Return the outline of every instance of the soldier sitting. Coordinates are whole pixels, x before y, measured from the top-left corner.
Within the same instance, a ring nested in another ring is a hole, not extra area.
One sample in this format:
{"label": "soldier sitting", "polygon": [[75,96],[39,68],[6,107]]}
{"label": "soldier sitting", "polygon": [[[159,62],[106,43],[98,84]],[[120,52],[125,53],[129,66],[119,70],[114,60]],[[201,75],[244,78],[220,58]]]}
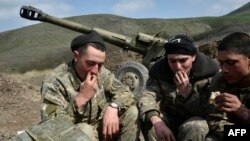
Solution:
{"label": "soldier sitting", "polygon": [[218,54],[217,58],[220,63],[221,71],[220,73],[216,75],[212,81],[210,88],[210,93],[220,93],[215,97],[214,102],[216,104],[211,104],[209,107],[210,112],[208,119],[209,124],[211,133],[217,136],[219,140],[223,140],[224,125],[243,124],[250,124],[250,37],[248,34],[240,32],[234,32],[225,37],[221,42],[218,47]]}
{"label": "soldier sitting", "polygon": [[67,115],[72,122],[82,129],[83,132],[87,134],[92,141],[96,140],[112,140],[135,141],[137,138],[138,130],[137,123],[138,111],[135,105],[134,97],[130,90],[115,78],[114,74],[112,73],[103,66],[105,59],[105,54],[106,48],[103,40],[97,32],[93,31],[85,35],[80,35],[73,39],[71,43],[71,48],[73,55],[73,59],[66,64],[64,63],[57,67],[52,72],[43,82],[41,90],[43,99],[42,112],[42,120],[45,121],[53,119],[59,115]]}
{"label": "soldier sitting", "polygon": [[143,131],[146,141],[156,141],[154,140],[166,141],[185,140],[200,141],[204,140],[209,130],[206,120],[201,117],[204,116],[204,109],[201,104],[203,103],[201,100],[202,95],[200,95],[201,92],[207,89],[211,79],[219,70],[219,66],[209,57],[197,51],[193,43],[192,39],[185,35],[177,35],[172,38],[164,46],[166,52],[165,57],[154,64],[149,72],[149,78],[147,82],[146,90],[143,92],[142,97],[139,103],[140,113],[140,117],[142,121]]}

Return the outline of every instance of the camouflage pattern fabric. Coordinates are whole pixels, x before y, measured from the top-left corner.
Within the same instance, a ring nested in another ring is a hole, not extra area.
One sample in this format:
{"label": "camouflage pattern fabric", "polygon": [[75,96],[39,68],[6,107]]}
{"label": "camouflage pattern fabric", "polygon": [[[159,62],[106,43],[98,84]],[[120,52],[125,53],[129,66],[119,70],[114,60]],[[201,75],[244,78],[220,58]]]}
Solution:
{"label": "camouflage pattern fabric", "polygon": [[145,121],[145,113],[152,110],[157,112],[160,113],[173,116],[179,119],[179,118],[185,120],[186,120],[192,116],[198,115],[202,115],[205,112],[202,105],[200,93],[203,89],[200,88],[202,88],[207,89],[204,87],[207,87],[209,83],[210,85],[211,77],[210,79],[206,79],[193,83],[191,87],[192,87],[192,94],[190,94],[190,97],[186,100],[180,95],[176,89],[176,87],[174,84],[170,84],[165,81],[160,80],[156,80],[152,78],[149,78],[147,85],[147,89],[143,92],[143,95],[139,103],[140,110],[140,114],[142,118],[143,121]]}
{"label": "camouflage pattern fabric", "polygon": [[[220,111],[214,104],[210,104],[208,107],[209,115],[207,118],[211,133],[215,135],[220,138],[221,141],[223,138],[224,125],[232,125],[242,122],[233,119],[228,115]],[[222,73],[220,73],[216,75],[212,81],[209,94],[210,94],[213,92],[219,91],[220,93],[225,92],[233,94],[237,96],[242,103],[243,104],[244,104],[246,108],[250,109],[250,87],[244,88],[240,88],[230,85],[227,84],[225,80],[222,79]]]}
{"label": "camouflage pattern fabric", "polygon": [[[205,104],[208,97],[208,95],[202,95],[203,91],[208,91],[209,86],[211,82],[212,77],[219,71],[219,66],[209,58],[207,56],[198,54],[197,57],[196,64],[194,64],[191,70],[190,75],[191,92],[187,99],[184,99],[177,90],[177,89],[173,81],[173,73],[168,66],[166,59],[162,60],[155,64],[155,69],[153,65],[153,70],[150,70],[150,76],[147,82],[146,90],[144,91],[141,99],[138,104],[140,111],[140,118],[144,124],[149,123],[149,118],[153,115],[159,115],[164,120],[166,124],[173,132],[177,138],[179,131],[184,135],[178,128],[190,118],[195,116],[204,117],[206,113],[205,109],[207,105]],[[198,129],[203,125],[205,131],[200,133],[203,134],[196,137],[194,137],[200,141],[204,140],[208,130],[207,122],[201,122],[203,124],[198,124]],[[189,131],[191,137],[192,136],[198,134],[197,130],[184,130]],[[182,140],[186,140],[183,137]],[[197,122],[200,122],[198,119]],[[190,133],[192,131],[194,133]]]}
{"label": "camouflage pattern fabric", "polygon": [[91,141],[93,140],[78,127],[73,124],[70,120],[68,116],[64,115],[58,115],[58,116],[53,119],[54,120],[48,120],[46,121],[33,126],[25,130],[25,132],[16,135],[16,140],[14,141]]}
{"label": "camouflage pattern fabric", "polygon": [[[187,123],[187,125],[182,125],[185,121],[194,116],[204,116],[205,112],[205,108],[201,99],[207,99],[203,98],[199,95],[199,88],[206,87],[207,83],[210,83],[210,79],[206,79],[201,81],[200,81],[193,84],[193,93],[191,97],[187,101],[183,100],[182,96],[176,91],[176,87],[167,83],[163,81],[150,80],[148,81],[153,81],[147,86],[147,90],[145,90],[141,99],[139,103],[140,111],[140,115],[141,119],[146,126],[150,126],[147,117],[146,113],[149,111],[155,111],[160,114],[161,117],[174,133],[176,137],[183,139],[183,140],[188,139],[192,136],[192,140],[197,139],[196,141],[200,141],[204,140],[208,132],[208,126],[206,120],[200,120],[192,121],[193,128],[190,124],[192,123]],[[154,135],[155,133],[151,131],[149,134],[149,141],[155,140]],[[159,85],[161,85],[163,89],[164,93],[161,93],[161,89],[160,89]],[[180,125],[184,128],[179,128]],[[185,131],[189,131],[186,134]]]}
{"label": "camouflage pattern fabric", "polygon": [[[120,116],[120,120],[121,120],[120,124],[121,128],[120,134],[116,140],[121,141],[136,141],[138,138],[138,129],[137,125],[138,119],[136,115],[138,115],[138,110],[136,106],[131,106],[125,113]],[[98,122],[94,125],[90,125],[86,123],[79,123],[78,126],[83,132],[91,138],[91,141],[97,141],[101,140],[99,136],[101,136],[101,132],[102,130],[100,128],[102,123]]]}
{"label": "camouflage pattern fabric", "polygon": [[[175,134],[177,141],[203,141],[206,137],[209,131],[208,125],[206,120],[202,118],[198,117],[193,117],[181,124],[176,122],[175,121],[172,125],[172,129],[174,128],[177,130],[179,130],[179,134],[177,135]],[[144,133],[143,133],[146,139],[146,141],[157,141],[157,138],[153,127],[152,124],[148,123],[143,127],[145,128]],[[168,120],[164,117],[161,118],[165,121]]]}
{"label": "camouflage pattern fabric", "polygon": [[[135,140],[137,133],[137,120],[138,112],[136,108],[133,108],[135,104],[134,96],[131,92],[128,87],[124,86],[120,81],[118,81],[112,73],[104,67],[102,67],[98,75],[98,88],[95,96],[88,102],[86,106],[82,112],[78,111],[77,107],[75,103],[75,97],[78,93],[81,82],[75,73],[71,61],[67,64],[63,64],[59,66],[50,73],[43,82],[41,93],[42,91],[43,102],[41,112],[42,121],[52,119],[58,115],[62,114],[67,115],[71,118],[72,122],[76,124],[85,123],[91,126],[94,130],[98,130],[100,127],[100,122],[102,118],[103,112],[105,108],[109,103],[113,101],[119,105],[121,109],[119,113],[121,125],[121,131],[122,135],[121,139],[131,140]],[[125,112],[132,108],[132,109],[136,109],[129,113]]]}

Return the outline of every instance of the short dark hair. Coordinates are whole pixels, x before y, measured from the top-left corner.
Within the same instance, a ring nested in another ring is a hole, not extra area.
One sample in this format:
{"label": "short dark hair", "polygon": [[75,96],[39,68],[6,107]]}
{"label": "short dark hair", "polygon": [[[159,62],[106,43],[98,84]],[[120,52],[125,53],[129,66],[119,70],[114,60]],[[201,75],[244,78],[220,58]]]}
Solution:
{"label": "short dark hair", "polygon": [[247,55],[245,56],[250,56],[250,38],[249,34],[241,32],[235,32],[233,33],[232,33],[223,38],[221,42],[220,42],[218,47],[218,51],[229,50],[242,54]]}

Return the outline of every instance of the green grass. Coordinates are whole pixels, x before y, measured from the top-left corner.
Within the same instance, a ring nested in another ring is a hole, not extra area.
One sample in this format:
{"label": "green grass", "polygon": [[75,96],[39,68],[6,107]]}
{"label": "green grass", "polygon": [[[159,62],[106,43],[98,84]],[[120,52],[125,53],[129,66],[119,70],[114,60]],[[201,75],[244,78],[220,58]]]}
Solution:
{"label": "green grass", "polygon": [[[87,15],[67,18],[68,20],[83,24],[89,27],[96,27],[135,38],[136,33],[140,32],[155,36],[158,32],[160,37],[167,39],[171,36],[181,33],[191,35],[197,42],[199,41],[217,37],[218,40],[230,32],[238,31],[242,31],[250,33],[250,5],[249,3],[227,15],[219,17],[203,17],[193,18],[171,19],[159,19],[155,18],[145,19],[135,19],[113,15],[102,14],[100,15]],[[0,33],[0,72],[19,72],[24,73],[33,70],[44,70],[53,68],[59,64],[65,62],[71,58],[70,43],[73,38],[80,33],[54,25],[47,23],[42,23],[25,27],[15,30]],[[108,45],[107,57],[109,57],[107,63],[112,63],[113,60],[109,58],[116,58],[115,61],[120,62],[129,59],[120,57],[121,53],[125,54],[121,49],[111,45]]]}

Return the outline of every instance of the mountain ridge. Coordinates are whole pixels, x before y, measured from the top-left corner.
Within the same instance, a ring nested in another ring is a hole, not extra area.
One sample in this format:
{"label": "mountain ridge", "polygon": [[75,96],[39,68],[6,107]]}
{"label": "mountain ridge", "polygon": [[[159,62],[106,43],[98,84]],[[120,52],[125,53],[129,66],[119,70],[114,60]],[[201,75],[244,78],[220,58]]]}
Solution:
{"label": "mountain ridge", "polygon": [[[224,16],[216,17],[181,18],[177,19],[170,19],[150,18],[136,19],[107,14],[99,14],[79,16],[64,18],[67,20],[83,24],[89,27],[96,27],[100,28],[134,38],[137,33],[142,32],[153,36],[160,32],[159,37],[167,39],[172,36],[180,33],[189,35],[193,37],[197,44],[206,42],[210,42],[215,40],[219,40],[227,34],[236,31],[240,31],[250,33],[250,7],[250,2],[245,5],[235,10]],[[71,54],[69,48],[71,40],[77,35],[82,34],[58,26],[47,23],[41,23],[0,33],[0,42],[1,46],[0,51],[0,72],[6,72],[13,73],[17,72],[22,73],[33,70],[44,70],[53,68],[71,58]],[[114,60],[121,62],[129,59],[141,62],[141,56],[130,52],[126,53],[119,48],[107,43],[108,47],[107,58],[106,64],[108,64]],[[115,62],[114,64],[109,66],[111,70],[115,68]],[[125,55],[129,57],[121,57],[121,55]]]}

